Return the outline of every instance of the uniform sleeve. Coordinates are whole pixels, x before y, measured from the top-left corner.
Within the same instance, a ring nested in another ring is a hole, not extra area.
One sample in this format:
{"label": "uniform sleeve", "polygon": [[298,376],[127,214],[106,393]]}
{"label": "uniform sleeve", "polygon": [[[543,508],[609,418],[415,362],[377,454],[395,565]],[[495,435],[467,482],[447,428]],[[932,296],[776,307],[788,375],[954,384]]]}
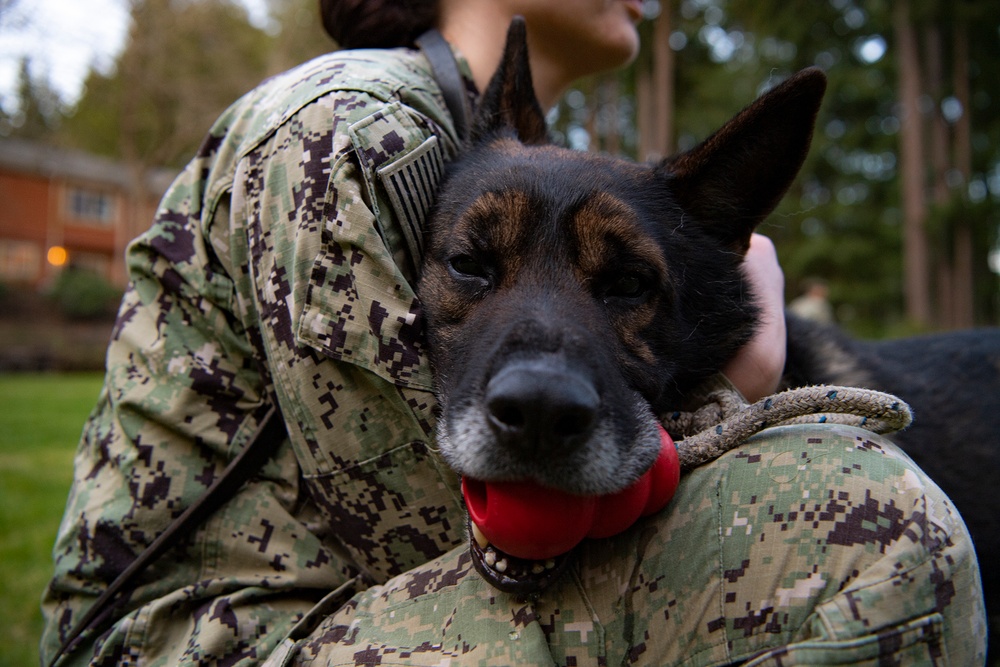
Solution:
{"label": "uniform sleeve", "polygon": [[334,154],[354,153],[352,109],[386,104],[337,93],[308,104],[240,158],[228,160],[225,122],[166,195],[150,230],[128,247],[130,286],[122,304],[108,352],[105,388],[83,432],[75,462],[75,479],[54,552],[57,570],[43,600],[46,622],[41,654],[46,661],[93,601],[175,517],[199,497],[246,442],[275,396],[286,418],[290,439],[274,443],[274,455],[259,474],[204,524],[147,570],[110,629],[85,641],[68,663],[253,664],[266,657],[303,615],[330,592],[347,600],[355,591],[438,555],[457,541],[460,530],[455,482],[427,445],[433,408],[415,315],[416,299],[386,245],[393,242],[391,203],[377,216],[382,189],[370,184],[357,159]]}
{"label": "uniform sleeve", "polygon": [[[261,323],[260,341],[289,430],[291,443],[311,497],[316,501],[324,526],[371,583],[381,582],[445,552],[462,539],[464,523],[457,478],[432,447],[435,405],[417,298],[404,268],[410,260],[397,213],[380,178],[381,169],[424,152],[433,133],[420,116],[398,103],[380,103],[359,93],[341,92],[303,109],[263,144],[245,156],[239,164],[229,238],[247,255],[237,263],[251,268],[239,290]],[[367,109],[363,116],[337,112],[340,107]]]}
{"label": "uniform sleeve", "polygon": [[542,595],[529,599],[494,591],[474,570],[464,547],[358,595],[348,604],[330,611],[307,637],[285,643],[270,665],[441,664],[510,665],[633,664],[694,667],[812,665],[983,665],[986,641],[985,617],[977,563],[965,525],[946,495],[889,441],[859,428],[830,425],[800,425],[765,430],[734,450],[686,475],[667,509],[613,538],[582,543],[571,571]]}
{"label": "uniform sleeve", "polygon": [[[268,403],[268,380],[243,324],[233,315],[234,287],[200,228],[198,168],[192,168],[175,183],[150,231],[135,241],[127,253],[132,281],[121,307],[108,352],[105,388],[84,429],[75,460],[75,479],[54,552],[56,568],[44,602],[47,621],[41,652],[46,660],[93,601],[169,523],[208,487],[257,426]],[[276,442],[274,455],[255,480],[188,538],[165,555],[143,576],[113,628],[72,657],[81,664],[114,664],[132,659],[167,656],[170,664],[194,664],[207,655],[248,656],[276,642],[317,597],[355,577],[357,571],[316,534],[316,509],[303,492],[297,463],[289,444]]]}

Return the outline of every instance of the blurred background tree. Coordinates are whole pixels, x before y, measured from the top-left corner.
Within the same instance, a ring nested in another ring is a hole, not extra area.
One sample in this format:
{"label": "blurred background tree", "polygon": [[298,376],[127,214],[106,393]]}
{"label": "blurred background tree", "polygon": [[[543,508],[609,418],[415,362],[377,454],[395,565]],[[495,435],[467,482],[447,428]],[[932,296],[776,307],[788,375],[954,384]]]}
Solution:
{"label": "blurred background tree", "polygon": [[631,69],[611,78],[622,99],[611,103],[594,94],[613,87],[606,81],[585,84],[567,96],[553,116],[565,140],[576,147],[622,152],[642,160],[691,147],[757,95],[800,68],[818,65],[831,79],[809,158],[795,186],[762,229],[777,242],[792,299],[811,278],[828,282],[839,321],[856,333],[875,336],[998,323],[998,304],[997,256],[999,182],[997,145],[1000,49],[1000,3],[993,1],[910,0],[863,2],[840,0],[730,2],[725,0],[685,0],[678,2],[647,2],[643,53]]}
{"label": "blurred background tree", "polygon": [[[550,115],[555,138],[569,146],[647,160],[691,148],[752,99],[799,68],[818,65],[831,79],[809,158],[795,185],[762,229],[776,241],[792,299],[811,278],[826,281],[839,323],[858,334],[876,336],[1000,323],[1000,287],[999,272],[1000,174],[1000,0],[804,0],[793,4],[776,0],[646,0],[642,54],[628,70],[586,80],[569,92]],[[316,0],[268,0],[268,20],[253,22],[242,4],[233,0],[128,0],[132,19],[130,36],[111,74],[91,73],[75,108],[65,109],[44,80],[34,80],[24,64],[18,118],[0,116],[0,135],[29,136],[122,159],[133,166],[137,184],[143,171],[156,165],[183,166],[216,116],[237,97],[266,77],[335,47],[318,26]]]}

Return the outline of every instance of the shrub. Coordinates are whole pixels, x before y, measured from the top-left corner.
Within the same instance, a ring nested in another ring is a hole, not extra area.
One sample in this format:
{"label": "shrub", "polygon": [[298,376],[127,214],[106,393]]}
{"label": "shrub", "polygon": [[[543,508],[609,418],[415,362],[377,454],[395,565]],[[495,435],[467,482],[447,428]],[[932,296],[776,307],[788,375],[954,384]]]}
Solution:
{"label": "shrub", "polygon": [[62,271],[52,287],[51,296],[62,314],[71,319],[95,319],[113,316],[122,294],[121,290],[115,287],[103,277],[90,270],[75,268],[68,268]]}

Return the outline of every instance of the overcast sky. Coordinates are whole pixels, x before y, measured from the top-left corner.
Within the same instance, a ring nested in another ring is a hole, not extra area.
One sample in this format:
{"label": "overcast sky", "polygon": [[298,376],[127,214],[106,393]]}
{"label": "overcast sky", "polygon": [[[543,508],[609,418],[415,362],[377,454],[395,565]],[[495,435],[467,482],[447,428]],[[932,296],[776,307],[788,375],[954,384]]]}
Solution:
{"label": "overcast sky", "polygon": [[[69,104],[78,100],[83,79],[92,66],[106,73],[122,48],[128,23],[126,0],[14,0],[14,9],[0,15],[0,105],[10,112],[14,108],[16,84],[20,59],[24,56],[31,57],[33,73],[47,75],[52,85]],[[265,0],[239,0],[249,8],[254,19],[264,20]]]}

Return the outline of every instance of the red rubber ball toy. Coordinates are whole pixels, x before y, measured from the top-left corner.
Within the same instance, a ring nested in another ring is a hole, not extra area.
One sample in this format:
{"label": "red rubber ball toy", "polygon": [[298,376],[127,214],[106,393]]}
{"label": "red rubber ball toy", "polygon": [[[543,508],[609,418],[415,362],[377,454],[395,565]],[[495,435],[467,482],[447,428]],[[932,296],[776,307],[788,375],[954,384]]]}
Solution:
{"label": "red rubber ball toy", "polygon": [[490,543],[507,554],[524,559],[543,560],[566,553],[587,537],[598,538],[610,537],[625,530],[641,517],[660,511],[669,503],[679,483],[680,469],[676,446],[667,432],[660,426],[661,451],[653,466],[632,485],[617,493],[604,496],[578,496],[531,482],[486,482],[463,478],[462,487],[470,517]]}

